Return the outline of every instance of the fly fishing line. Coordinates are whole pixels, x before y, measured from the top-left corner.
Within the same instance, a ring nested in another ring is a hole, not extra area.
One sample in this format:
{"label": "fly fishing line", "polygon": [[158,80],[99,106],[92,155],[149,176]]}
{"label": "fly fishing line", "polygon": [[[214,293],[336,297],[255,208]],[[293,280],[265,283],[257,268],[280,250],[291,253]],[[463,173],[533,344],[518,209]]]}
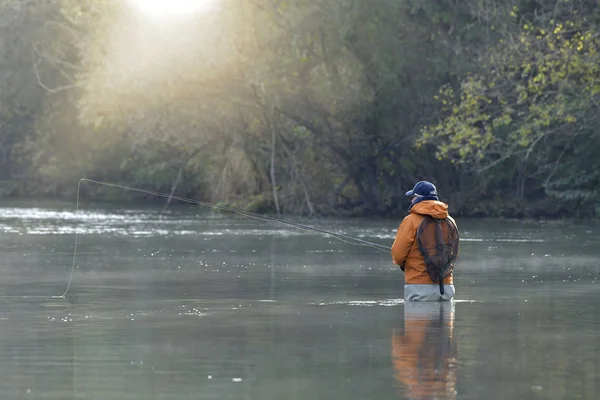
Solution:
{"label": "fly fishing line", "polygon": [[[379,244],[322,229],[282,219],[254,213],[231,207],[218,205],[211,203],[202,201],[159,192],[131,187],[123,185],[83,178],[79,180],[76,198],[76,214],[79,210],[81,184],[85,181],[93,184],[125,190],[140,193],[148,194],[153,196],[172,199],[191,204],[199,205],[244,216],[253,219],[262,221],[275,222],[297,228],[303,230],[316,232],[329,235],[347,244],[372,247],[377,250],[388,253],[390,252],[390,248]],[[51,296],[54,298],[65,298],[70,288],[74,274],[78,242],[78,219],[75,217],[75,238],[71,272],[69,278],[66,288],[63,294],[59,296]]]}

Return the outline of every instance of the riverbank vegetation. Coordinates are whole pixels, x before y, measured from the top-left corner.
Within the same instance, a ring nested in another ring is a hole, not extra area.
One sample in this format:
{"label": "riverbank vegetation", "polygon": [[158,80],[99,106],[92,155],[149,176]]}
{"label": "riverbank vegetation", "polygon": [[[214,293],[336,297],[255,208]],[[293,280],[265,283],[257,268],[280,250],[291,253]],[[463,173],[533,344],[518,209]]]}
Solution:
{"label": "riverbank vegetation", "polygon": [[[456,215],[524,217],[597,216],[600,212],[600,171],[596,157],[600,150],[600,17],[595,1],[405,0],[215,0],[209,8],[186,18],[148,18],[126,0],[0,0],[0,196],[74,196],[80,177],[112,182],[271,213],[380,216],[403,215],[408,203],[402,194],[422,178],[435,182],[442,198]],[[121,198],[111,189],[84,184],[86,195],[101,198]]]}

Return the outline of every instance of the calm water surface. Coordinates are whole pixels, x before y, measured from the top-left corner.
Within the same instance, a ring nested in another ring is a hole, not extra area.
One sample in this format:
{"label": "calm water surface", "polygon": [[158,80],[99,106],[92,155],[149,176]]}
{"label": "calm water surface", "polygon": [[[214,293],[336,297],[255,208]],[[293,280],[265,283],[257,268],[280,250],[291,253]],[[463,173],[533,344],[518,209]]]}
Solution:
{"label": "calm water surface", "polygon": [[[456,274],[457,301],[452,304],[403,304],[403,274],[391,264],[389,255],[367,247],[352,246],[323,235],[229,215],[201,213],[191,208],[171,210],[91,207],[74,214],[73,208],[43,203],[33,207],[0,205],[0,376],[0,399],[539,399],[596,399],[600,397],[600,224],[577,222],[516,222],[458,220],[463,239]],[[399,221],[303,219],[306,224],[390,246]],[[64,292],[70,275],[76,228],[79,233],[75,273],[66,299],[51,298]]]}

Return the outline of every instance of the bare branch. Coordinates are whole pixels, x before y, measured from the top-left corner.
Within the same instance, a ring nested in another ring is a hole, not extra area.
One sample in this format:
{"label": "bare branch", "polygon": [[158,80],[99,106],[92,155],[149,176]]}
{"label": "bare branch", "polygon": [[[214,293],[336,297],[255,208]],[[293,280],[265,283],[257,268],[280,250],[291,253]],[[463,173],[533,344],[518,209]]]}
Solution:
{"label": "bare branch", "polygon": [[527,161],[531,153],[536,145],[540,140],[546,136],[547,135],[543,133],[537,137],[532,143],[527,150],[526,154],[524,158],[524,161]]}
{"label": "bare branch", "polygon": [[[33,67],[34,71],[37,81],[38,85],[42,87],[45,90],[50,93],[56,93],[67,90],[75,88],[82,86],[77,83],[70,84],[68,85],[58,86],[54,88],[49,87],[43,83],[38,68],[42,60],[40,59],[36,61],[35,59],[35,55],[36,54],[32,54],[33,62]],[[32,45],[34,53],[37,53],[34,43]],[[64,72],[57,68],[61,73],[65,74]]]}
{"label": "bare branch", "polygon": [[549,184],[557,169],[560,162],[565,154],[567,150],[570,146],[574,139],[577,135],[573,135],[571,138],[564,147],[561,153],[557,159],[554,164],[554,166],[551,172],[544,182],[544,187],[548,187]]}
{"label": "bare branch", "polygon": [[297,175],[303,190],[307,206],[311,215],[313,215],[315,212],[314,208],[307,189],[303,178],[300,172],[297,161],[293,153],[280,137],[280,142],[285,153],[290,157],[292,161],[293,167]]}

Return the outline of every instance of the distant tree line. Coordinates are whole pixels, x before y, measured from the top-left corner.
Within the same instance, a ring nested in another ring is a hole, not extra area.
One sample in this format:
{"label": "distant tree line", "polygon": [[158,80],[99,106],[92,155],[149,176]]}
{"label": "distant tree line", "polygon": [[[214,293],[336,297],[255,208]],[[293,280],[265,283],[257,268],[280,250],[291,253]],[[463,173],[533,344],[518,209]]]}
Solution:
{"label": "distant tree line", "polygon": [[[431,179],[456,215],[521,217],[596,216],[600,213],[600,169],[596,158],[600,150],[600,15],[595,1],[401,0],[221,0],[219,9],[187,20],[158,24],[143,18],[123,0],[0,0],[0,194],[8,196],[73,196],[81,176],[247,208],[251,211],[294,214],[385,216],[402,215],[408,204],[403,195],[417,180]],[[125,193],[86,185],[87,194],[106,199],[123,200]]]}

